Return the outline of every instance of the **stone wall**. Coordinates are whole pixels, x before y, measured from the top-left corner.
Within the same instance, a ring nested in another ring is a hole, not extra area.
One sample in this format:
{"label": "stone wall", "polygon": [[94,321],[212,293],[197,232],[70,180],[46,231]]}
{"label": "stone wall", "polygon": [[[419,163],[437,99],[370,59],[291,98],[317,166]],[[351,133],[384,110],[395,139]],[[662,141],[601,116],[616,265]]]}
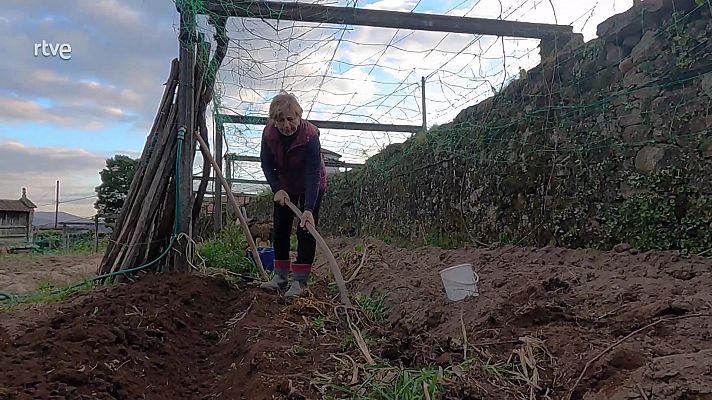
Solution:
{"label": "stone wall", "polygon": [[565,47],[511,83],[497,95],[463,111],[452,122],[414,136],[404,143],[392,145],[368,160],[364,167],[332,178],[322,212],[321,231],[337,235],[371,235],[389,240],[452,246],[475,242],[607,248],[624,241],[638,248],[679,248],[697,252],[712,248],[712,22],[709,2],[690,1],[647,0],[599,25],[599,38],[582,45]]}

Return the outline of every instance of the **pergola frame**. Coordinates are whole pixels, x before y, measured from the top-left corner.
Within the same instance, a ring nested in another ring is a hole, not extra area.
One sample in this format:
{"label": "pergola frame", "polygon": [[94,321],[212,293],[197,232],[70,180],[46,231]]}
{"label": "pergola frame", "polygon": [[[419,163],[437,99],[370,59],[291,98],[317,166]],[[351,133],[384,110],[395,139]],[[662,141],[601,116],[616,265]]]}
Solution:
{"label": "pergola frame", "polygon": [[[431,14],[378,10],[349,7],[339,7],[293,2],[228,0],[205,0],[206,7],[204,12],[212,17],[225,18],[233,17],[297,21],[315,23],[350,25],[469,34],[541,39],[548,41],[565,43],[575,36],[572,26]],[[193,112],[192,94],[188,87],[192,79],[189,74],[194,64],[194,47],[187,50],[185,41],[181,41],[180,58],[180,86],[184,88],[184,101],[179,101],[179,114],[184,122],[188,122]],[[410,132],[426,128],[426,122],[423,114],[423,126],[367,124],[351,122],[320,121],[323,128],[329,127],[335,129],[363,129],[372,130]],[[238,122],[260,125],[265,123],[267,119],[234,115],[220,115],[215,124],[215,160],[222,160],[224,124]],[[183,15],[185,11],[179,9],[181,16],[181,30],[182,36],[194,27],[194,19]],[[182,197],[186,199],[192,197],[193,185],[192,179],[186,179],[181,186]],[[222,186],[215,184],[214,189],[215,210],[222,210]],[[215,212],[215,228],[219,230],[222,226],[222,212]],[[181,215],[182,226],[190,226],[190,214]],[[193,150],[190,132],[186,135],[187,150]],[[184,171],[192,167],[192,158],[189,166],[184,167]],[[424,88],[423,86],[423,107],[425,107]]]}

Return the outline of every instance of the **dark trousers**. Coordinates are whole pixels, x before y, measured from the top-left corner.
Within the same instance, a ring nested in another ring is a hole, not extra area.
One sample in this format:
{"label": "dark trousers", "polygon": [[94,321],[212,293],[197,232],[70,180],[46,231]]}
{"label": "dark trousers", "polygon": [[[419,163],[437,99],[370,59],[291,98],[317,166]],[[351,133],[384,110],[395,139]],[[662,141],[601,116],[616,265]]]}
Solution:
{"label": "dark trousers", "polygon": [[[274,203],[273,220],[273,246],[275,253],[275,260],[290,260],[290,240],[295,215],[289,207]],[[295,264],[312,264],[315,258],[316,246],[316,241],[306,228],[302,228],[298,226],[297,231],[298,246],[297,247],[297,258]],[[303,213],[304,209],[305,194],[297,195],[289,194],[290,199]],[[323,194],[319,193],[313,212],[315,225],[318,225],[319,210]]]}

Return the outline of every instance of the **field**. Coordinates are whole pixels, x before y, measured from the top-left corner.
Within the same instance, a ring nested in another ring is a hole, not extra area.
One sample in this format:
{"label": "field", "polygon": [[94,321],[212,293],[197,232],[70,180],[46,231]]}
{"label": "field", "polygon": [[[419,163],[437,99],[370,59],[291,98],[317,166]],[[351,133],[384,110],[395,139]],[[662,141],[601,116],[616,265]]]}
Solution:
{"label": "field", "polygon": [[22,293],[31,291],[42,285],[51,284],[59,285],[73,283],[85,277],[94,275],[102,255],[39,255],[35,256],[21,255],[0,256],[0,292]]}
{"label": "field", "polygon": [[[712,294],[709,290],[712,260],[666,252],[641,252],[621,246],[611,252],[549,248],[536,249],[512,247],[454,250],[396,248],[375,240],[363,241],[333,239],[328,242],[347,278],[358,312],[339,308],[323,256],[310,296],[290,304],[220,270],[203,270],[190,274],[144,275],[135,282],[102,287],[55,302],[17,305],[1,312],[0,351],[0,399],[79,398],[125,399],[536,399],[712,399]],[[28,284],[56,277],[63,281],[81,277],[85,271],[56,272],[97,262],[93,257],[27,258],[3,259],[0,269],[14,272],[13,279]],[[479,297],[456,303],[447,302],[438,273],[441,268],[463,262],[471,262],[481,278]],[[55,275],[45,275],[49,266]]]}

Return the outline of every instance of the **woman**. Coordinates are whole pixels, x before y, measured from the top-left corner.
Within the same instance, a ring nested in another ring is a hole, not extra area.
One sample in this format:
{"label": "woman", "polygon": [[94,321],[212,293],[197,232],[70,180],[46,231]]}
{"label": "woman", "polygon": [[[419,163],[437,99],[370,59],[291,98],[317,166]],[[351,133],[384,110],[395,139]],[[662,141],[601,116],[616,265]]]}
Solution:
{"label": "woman", "polygon": [[[290,268],[293,274],[293,280],[285,295],[288,298],[298,297],[305,291],[315,256],[316,242],[306,228],[306,223],[316,226],[322,197],[326,189],[326,171],[321,152],[318,127],[301,118],[303,110],[294,96],[282,90],[271,102],[269,110],[269,120],[263,131],[260,156],[262,169],[274,195],[273,224],[273,245],[275,253],[274,276],[269,282],[262,283],[261,287],[268,290],[279,291],[287,288]],[[303,218],[297,230],[298,248],[296,261],[292,264],[289,252],[294,213],[285,205],[287,200],[297,205],[303,213]]]}

